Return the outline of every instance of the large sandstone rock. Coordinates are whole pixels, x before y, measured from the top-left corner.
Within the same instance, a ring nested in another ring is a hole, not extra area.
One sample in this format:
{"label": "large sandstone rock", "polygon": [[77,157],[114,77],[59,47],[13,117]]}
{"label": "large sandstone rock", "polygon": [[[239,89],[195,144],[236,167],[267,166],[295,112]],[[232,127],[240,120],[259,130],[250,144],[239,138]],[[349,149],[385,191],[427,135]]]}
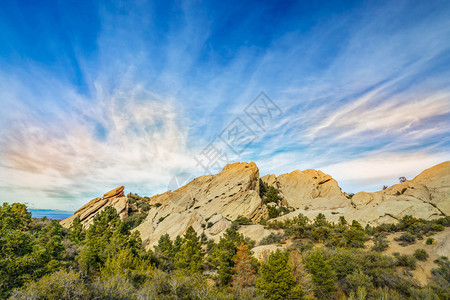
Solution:
{"label": "large sandstone rock", "polygon": [[302,172],[298,171],[278,176],[277,183],[282,192],[282,196],[286,198],[290,205],[299,209],[277,219],[281,220],[297,216],[300,212],[309,218],[313,218],[322,212],[330,220],[336,222],[342,215],[348,220],[357,220],[362,223],[373,225],[396,222],[404,216],[409,215],[429,220],[439,218],[450,214],[450,162],[445,162],[424,171],[413,179],[390,187],[385,190],[371,193],[365,192],[359,192],[349,199],[341,192],[335,181],[319,171],[315,174],[313,169]]}
{"label": "large sandstone rock", "polygon": [[296,209],[310,210],[319,209],[334,209],[346,207],[351,207],[351,202],[342,192],[336,181],[331,176],[315,170],[310,169],[303,171],[297,170],[287,174],[283,174],[276,177],[273,175],[267,175],[261,178],[264,183],[280,190],[282,196],[286,201],[287,205]]}
{"label": "large sandstone rock", "polygon": [[[151,204],[161,203],[158,208],[151,209],[146,219],[137,228],[146,247],[150,248],[157,243],[161,233],[168,232],[173,232],[172,238],[182,234],[187,228],[182,219],[192,220],[192,224],[204,224],[203,228],[198,226],[197,234],[204,233],[209,237],[217,240],[229,225],[227,220],[234,220],[240,217],[246,217],[256,222],[262,218],[267,218],[267,208],[262,202],[259,196],[259,171],[255,163],[236,163],[225,166],[221,173],[215,175],[201,176],[173,192],[169,191],[151,198]],[[218,219],[211,228],[206,228],[207,222]],[[221,217],[213,219],[215,215],[221,215]],[[180,225],[173,222],[181,222]],[[171,229],[175,226],[176,230]]]}
{"label": "large sandstone rock", "polygon": [[92,223],[95,216],[97,214],[107,207],[111,206],[115,208],[122,219],[128,217],[128,208],[129,210],[128,198],[124,196],[123,191],[125,187],[121,186],[107,193],[101,198],[96,198],[92,200],[83,206],[79,209],[71,216],[61,221],[60,223],[64,228],[69,228],[75,218],[79,217],[84,227],[88,227]]}
{"label": "large sandstone rock", "polygon": [[[322,212],[330,221],[337,222],[340,216],[344,216],[348,221],[357,220],[363,224],[376,224],[395,222],[407,214],[426,219],[433,219],[450,215],[450,162],[445,162],[424,171],[413,179],[374,193],[362,192],[356,194],[352,197],[342,192],[337,183],[331,176],[315,170],[296,171],[278,176],[268,174],[260,179],[266,184],[279,189],[283,205],[291,207],[295,211],[276,219],[281,220],[294,217],[301,213],[312,219]],[[219,174],[198,177],[189,183],[174,191],[170,191],[151,197],[150,204],[154,204],[147,217],[137,228],[146,247],[150,248],[156,244],[161,235],[168,233],[173,240],[179,235],[183,235],[188,227],[192,226],[199,235],[203,233],[210,239],[217,241],[231,225],[231,221],[241,216],[248,218],[256,223],[262,218],[267,218],[268,212],[259,195],[259,171],[254,162],[229,164]],[[65,227],[69,227],[76,217],[80,217],[84,226],[91,224],[95,215],[108,206],[114,206],[121,217],[126,218],[130,208],[121,186],[107,193],[101,198],[95,198],[78,210],[70,217],[60,222]],[[250,225],[239,228],[240,232],[258,242],[271,232],[259,225]]]}

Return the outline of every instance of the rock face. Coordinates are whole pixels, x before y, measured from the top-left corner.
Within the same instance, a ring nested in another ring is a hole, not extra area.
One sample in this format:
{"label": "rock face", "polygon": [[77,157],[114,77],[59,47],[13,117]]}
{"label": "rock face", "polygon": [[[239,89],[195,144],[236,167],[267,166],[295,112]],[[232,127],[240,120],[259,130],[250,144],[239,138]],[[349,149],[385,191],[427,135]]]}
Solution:
{"label": "rock face", "polygon": [[296,170],[288,174],[283,174],[277,177],[270,175],[263,176],[261,179],[266,185],[273,186],[281,191],[281,196],[286,200],[286,205],[296,209],[310,210],[325,209],[334,209],[347,207],[351,206],[351,202],[345,197],[337,183],[331,176],[315,170],[310,169],[303,171]]}
{"label": "rock face", "polygon": [[[209,238],[217,240],[230,224],[228,220],[234,220],[241,216],[256,222],[262,218],[266,218],[268,212],[259,195],[259,171],[255,163],[250,163],[236,163],[225,166],[221,173],[215,175],[201,176],[173,192],[169,191],[151,198],[151,204],[161,203],[159,207],[151,210],[143,223],[136,228],[140,233],[142,239],[147,248],[155,245],[162,234],[167,233],[173,238],[184,233],[190,225],[200,234],[204,232]],[[208,228],[208,224],[213,226]]]}
{"label": "rock face", "polygon": [[96,198],[90,201],[79,209],[71,216],[61,221],[60,223],[64,228],[69,228],[75,218],[79,217],[84,227],[88,227],[93,221],[95,215],[102,211],[105,207],[111,206],[115,208],[122,219],[128,216],[128,212],[129,206],[127,197],[124,196],[124,186],[122,186],[112,190],[108,192],[101,198]]}
{"label": "rock face", "polygon": [[[294,217],[301,213],[311,219],[321,212],[331,221],[335,222],[343,215],[348,221],[356,220],[362,223],[374,225],[396,221],[407,214],[426,219],[433,219],[450,215],[450,162],[447,161],[424,171],[413,179],[374,193],[360,192],[352,197],[342,192],[336,181],[331,176],[315,170],[295,171],[277,176],[268,174],[260,179],[267,185],[275,187],[283,199],[281,204],[295,211],[276,219],[281,220]],[[203,233],[210,239],[217,241],[231,225],[231,221],[241,217],[249,218],[255,223],[268,216],[268,209],[259,196],[259,171],[254,162],[249,163],[236,163],[228,165],[218,174],[199,177],[176,190],[151,197],[150,202],[151,208],[145,220],[137,227],[146,248],[152,248],[163,234],[168,233],[172,239],[184,233],[191,225],[199,235]],[[70,217],[60,222],[65,227],[69,227],[78,216],[86,227],[91,224],[95,215],[108,206],[116,208],[121,218],[125,218],[133,207],[129,205],[121,186],[107,193],[101,198],[95,198],[78,210]],[[240,226],[239,232],[258,241],[272,232],[259,225]]]}
{"label": "rock face", "polygon": [[[271,185],[277,185],[290,206],[298,210],[277,219],[286,219],[297,215],[301,213],[312,219],[321,212],[331,221],[337,221],[341,215],[348,220],[357,220],[364,224],[377,224],[395,222],[407,214],[426,219],[433,219],[449,215],[450,211],[450,162],[447,161],[424,171],[413,179],[390,187],[384,190],[372,193],[360,192],[351,197],[341,192],[335,180],[319,171],[309,170],[301,172],[297,171],[279,176]],[[269,183],[269,179],[263,177],[262,180]]]}

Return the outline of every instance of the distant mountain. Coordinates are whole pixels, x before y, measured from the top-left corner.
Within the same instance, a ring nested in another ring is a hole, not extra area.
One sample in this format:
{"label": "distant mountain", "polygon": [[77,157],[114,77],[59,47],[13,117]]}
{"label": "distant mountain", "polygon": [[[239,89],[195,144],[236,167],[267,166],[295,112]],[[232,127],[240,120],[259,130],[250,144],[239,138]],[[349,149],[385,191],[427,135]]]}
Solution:
{"label": "distant mountain", "polygon": [[69,217],[73,214],[73,211],[52,210],[46,209],[29,209],[29,210],[32,214],[33,219],[34,218],[41,218],[46,217],[49,219],[61,220],[65,219]]}

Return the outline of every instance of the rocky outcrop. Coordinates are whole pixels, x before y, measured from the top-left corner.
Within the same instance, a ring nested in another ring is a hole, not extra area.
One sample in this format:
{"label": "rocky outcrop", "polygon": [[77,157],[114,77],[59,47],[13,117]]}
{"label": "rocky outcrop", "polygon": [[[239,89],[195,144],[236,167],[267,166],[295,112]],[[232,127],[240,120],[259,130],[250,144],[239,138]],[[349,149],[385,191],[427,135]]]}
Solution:
{"label": "rocky outcrop", "polygon": [[[204,233],[210,238],[215,240],[219,238],[226,228],[230,225],[229,220],[234,220],[241,216],[256,222],[267,217],[267,209],[259,196],[259,171],[255,163],[250,163],[236,163],[228,165],[218,174],[199,177],[175,191],[169,191],[151,198],[151,204],[161,203],[159,207],[151,210],[143,223],[136,228],[140,233],[144,244],[149,248],[156,244],[161,234],[168,233],[174,238],[184,233],[189,226],[193,226],[199,234]],[[212,222],[212,227],[208,228],[208,222]]]}
{"label": "rocky outcrop", "polygon": [[124,196],[124,187],[122,186],[112,190],[108,192],[101,198],[96,198],[90,201],[79,209],[71,216],[61,221],[60,223],[64,228],[69,228],[75,218],[79,217],[84,227],[88,227],[93,221],[95,215],[102,211],[105,207],[111,206],[115,208],[122,219],[128,216],[129,205],[127,197]]}
{"label": "rocky outcrop", "polygon": [[125,197],[124,192],[124,186],[120,186],[104,194],[103,199],[105,199],[117,197]]}
{"label": "rocky outcrop", "polygon": [[304,171],[297,170],[287,174],[283,174],[277,177],[270,175],[263,176],[261,179],[265,184],[279,189],[281,195],[286,201],[287,206],[297,209],[309,210],[326,209],[337,209],[351,206],[351,202],[342,192],[336,181],[331,176],[319,171],[309,169]]}
{"label": "rocky outcrop", "polygon": [[277,219],[281,220],[292,217],[301,213],[312,219],[321,212],[331,221],[337,221],[341,215],[348,220],[357,220],[362,223],[374,225],[395,222],[406,215],[411,215],[428,220],[450,215],[450,162],[447,161],[424,171],[413,179],[390,187],[384,190],[372,193],[360,192],[351,197],[341,192],[335,180],[319,171],[309,170],[302,172],[298,171],[278,176],[275,182],[290,205],[298,210]]}
{"label": "rocky outcrop", "polygon": [[[445,162],[424,171],[413,179],[374,193],[360,192],[352,197],[342,192],[336,181],[331,176],[315,170],[295,171],[288,174],[263,176],[261,180],[268,186],[272,186],[279,190],[279,194],[283,200],[277,204],[289,207],[293,212],[276,219],[281,220],[294,217],[301,213],[312,219],[322,212],[331,221],[335,222],[343,215],[348,221],[357,220],[363,224],[377,225],[383,223],[395,222],[407,214],[426,219],[433,219],[450,215],[450,162]],[[254,162],[249,163],[236,163],[225,166],[219,174],[198,177],[189,183],[174,191],[170,191],[151,197],[149,204],[152,206],[145,220],[137,228],[146,247],[150,248],[157,243],[161,235],[168,233],[173,240],[179,235],[183,235],[189,226],[193,227],[199,235],[204,233],[208,239],[219,240],[234,219],[241,217],[249,218],[255,223],[268,216],[268,209],[259,196],[259,171]],[[107,193],[101,198],[95,198],[78,210],[70,217],[60,222],[65,227],[69,227],[76,217],[80,217],[84,226],[91,224],[95,215],[108,206],[113,206],[122,218],[127,217],[128,211],[133,210],[124,194],[124,187],[119,187]],[[260,225],[240,226],[239,232],[258,242],[271,232]]]}

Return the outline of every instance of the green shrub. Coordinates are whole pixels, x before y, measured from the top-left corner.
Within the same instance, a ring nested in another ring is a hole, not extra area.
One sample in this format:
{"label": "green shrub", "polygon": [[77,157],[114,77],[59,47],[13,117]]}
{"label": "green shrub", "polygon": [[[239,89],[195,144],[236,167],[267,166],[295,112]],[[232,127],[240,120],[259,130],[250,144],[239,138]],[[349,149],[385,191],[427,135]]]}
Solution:
{"label": "green shrub", "polygon": [[438,267],[431,270],[433,282],[430,285],[432,289],[440,299],[450,299],[450,262],[447,257],[442,256],[437,259],[433,261]]}
{"label": "green shrub", "polygon": [[416,240],[416,236],[412,234],[409,232],[405,232],[397,238],[395,238],[395,240],[400,242],[398,243],[403,246],[408,246],[406,245],[414,244]]}
{"label": "green shrub", "polygon": [[389,246],[389,242],[384,234],[377,234],[373,239],[374,245],[371,249],[372,251],[381,252],[385,251]]}
{"label": "green shrub", "polygon": [[358,288],[363,288],[367,291],[369,291],[373,290],[372,278],[373,277],[369,276],[359,269],[357,269],[352,273],[346,276],[345,280],[345,284],[347,293],[353,292],[357,292]]}
{"label": "green shrub", "polygon": [[431,227],[432,230],[435,231],[444,231],[445,229],[445,227],[443,225],[439,224],[432,224]]}
{"label": "green shrub", "polygon": [[80,277],[80,274],[73,271],[65,272],[67,271],[55,271],[54,273],[42,277],[39,281],[27,283],[23,288],[14,291],[10,299],[46,299],[50,300],[71,299],[89,299],[89,295],[88,288]]}
{"label": "green shrub", "polygon": [[335,271],[325,257],[320,249],[315,249],[307,256],[306,261],[306,266],[309,271],[312,275],[312,281],[314,285],[314,292],[316,296],[320,299],[326,299],[331,298],[335,292],[337,287],[336,282],[336,275]]}
{"label": "green shrub", "polygon": [[283,235],[278,233],[270,233],[270,234],[262,239],[261,240],[259,244],[262,245],[275,244],[281,242],[283,238]]}
{"label": "green shrub", "polygon": [[421,261],[425,261],[427,260],[429,256],[427,252],[423,249],[416,249],[413,255],[414,255],[415,258]]}
{"label": "green shrub", "polygon": [[277,203],[283,199],[278,195],[279,192],[280,191],[275,188],[271,186],[269,186],[266,191],[264,195],[263,200],[266,203]]}
{"label": "green shrub", "polygon": [[275,218],[282,215],[286,214],[290,212],[288,208],[284,207],[280,207],[268,206],[267,207],[269,211],[269,219]]}
{"label": "green shrub", "polygon": [[392,254],[395,256],[397,266],[400,266],[409,268],[411,270],[415,270],[416,266],[416,258],[413,256],[396,253]]}
{"label": "green shrub", "polygon": [[426,244],[428,245],[432,245],[434,242],[435,241],[434,238],[430,238],[432,237],[428,238],[427,237]]}
{"label": "green shrub", "polygon": [[132,299],[132,296],[135,291],[135,288],[127,277],[123,275],[118,275],[107,278],[103,278],[92,283],[91,287],[94,299],[108,299],[112,300],[127,299]]}
{"label": "green shrub", "polygon": [[142,223],[142,221],[146,219],[147,214],[143,213],[134,213],[130,215],[125,219],[124,218],[124,223],[128,225],[130,230],[135,228]]}
{"label": "green shrub", "polygon": [[249,219],[245,217],[239,216],[241,217],[239,217],[234,221],[232,221],[238,225],[250,225],[254,223]]}
{"label": "green shrub", "polygon": [[149,211],[151,207],[149,203],[142,203],[139,208],[143,211],[146,212],[148,212]]}

